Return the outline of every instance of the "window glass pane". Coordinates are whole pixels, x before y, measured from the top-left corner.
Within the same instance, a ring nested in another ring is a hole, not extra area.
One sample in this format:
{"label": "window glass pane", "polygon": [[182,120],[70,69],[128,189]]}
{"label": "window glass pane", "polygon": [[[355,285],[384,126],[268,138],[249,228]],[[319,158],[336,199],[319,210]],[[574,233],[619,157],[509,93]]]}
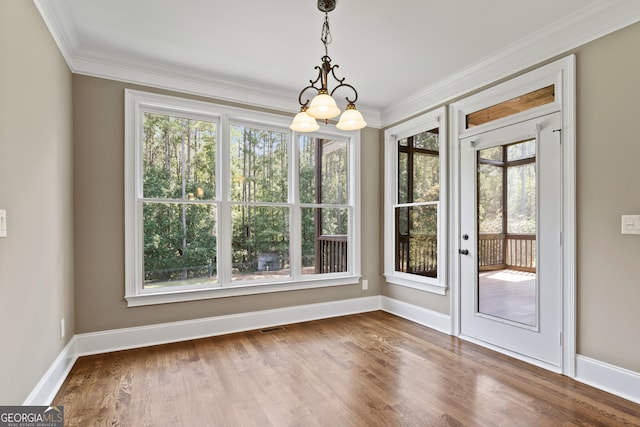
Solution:
{"label": "window glass pane", "polygon": [[322,139],[301,135],[299,140],[300,160],[299,182],[300,203],[335,204],[347,204],[349,183],[348,178],[348,155],[347,142],[328,139]]}
{"label": "window glass pane", "polygon": [[437,246],[438,240],[437,235],[438,225],[437,221],[438,215],[438,205],[424,205],[409,207],[396,207],[396,218],[400,220],[400,232],[396,234],[396,271],[437,278],[438,250]]}
{"label": "window glass pane", "polygon": [[466,116],[466,129],[503,118],[544,105],[554,102],[555,98],[555,85],[551,85],[502,102],[487,108],[471,113]]}
{"label": "window glass pane", "polygon": [[485,164],[478,164],[478,217],[479,233],[503,233],[503,178],[504,168],[497,166]]}
{"label": "window glass pane", "polygon": [[216,215],[215,206],[211,205],[173,203],[147,203],[143,204],[144,240],[144,288],[157,288],[169,286],[183,286],[215,281],[217,273],[216,264]]}
{"label": "window glass pane", "polygon": [[427,131],[418,134],[413,137],[414,148],[424,149],[434,151],[439,151],[439,138],[438,134],[439,130],[438,128]]}
{"label": "window glass pane", "polygon": [[414,152],[413,173],[413,202],[420,202],[439,201],[439,156]]}
{"label": "window glass pane", "polygon": [[406,138],[398,140],[398,145],[401,146],[406,146],[404,147],[408,146],[408,140],[409,139]]}
{"label": "window glass pane", "polygon": [[347,208],[301,208],[302,228],[302,274],[322,274],[348,271],[348,262],[347,249],[349,222],[349,214]]}
{"label": "window glass pane", "polygon": [[509,167],[508,172],[507,223],[508,233],[513,234],[536,234],[536,186],[535,163],[529,163],[522,165]]}
{"label": "window glass pane", "polygon": [[289,260],[289,208],[241,205],[234,205],[231,210],[232,218],[232,281],[281,277],[286,278],[290,277]]}
{"label": "window glass pane", "polygon": [[399,152],[398,155],[398,203],[408,203],[409,201],[408,195],[409,189],[408,166],[409,154],[406,152]]}
{"label": "window glass pane", "polygon": [[163,198],[183,200],[215,199],[216,123],[158,114],[144,113],[144,129],[142,153],[143,159],[143,192],[145,198]]}
{"label": "window glass pane", "polygon": [[507,160],[512,161],[535,157],[536,153],[535,139],[507,146]]}
{"label": "window glass pane", "polygon": [[231,196],[233,201],[267,202],[286,202],[288,198],[288,176],[287,133],[243,126],[231,126]]}

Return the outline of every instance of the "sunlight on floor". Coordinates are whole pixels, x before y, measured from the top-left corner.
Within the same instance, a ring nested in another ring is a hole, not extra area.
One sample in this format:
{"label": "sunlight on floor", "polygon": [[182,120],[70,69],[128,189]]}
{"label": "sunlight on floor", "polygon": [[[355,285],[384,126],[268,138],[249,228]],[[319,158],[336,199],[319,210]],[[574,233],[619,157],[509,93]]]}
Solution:
{"label": "sunlight on floor", "polygon": [[496,280],[512,282],[521,282],[530,280],[535,278],[535,273],[522,272],[518,271],[508,270],[503,270],[487,275],[485,277]]}

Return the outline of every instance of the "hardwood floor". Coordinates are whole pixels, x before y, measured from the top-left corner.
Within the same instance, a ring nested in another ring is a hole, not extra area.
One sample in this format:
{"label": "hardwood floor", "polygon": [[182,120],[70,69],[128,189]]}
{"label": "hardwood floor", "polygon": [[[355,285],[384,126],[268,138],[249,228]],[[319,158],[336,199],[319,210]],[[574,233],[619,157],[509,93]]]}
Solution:
{"label": "hardwood floor", "polygon": [[64,406],[66,425],[81,426],[430,426],[640,426],[640,406],[577,382],[383,312],[368,313],[285,326],[284,329],[263,333],[255,331],[79,358],[53,402]]}

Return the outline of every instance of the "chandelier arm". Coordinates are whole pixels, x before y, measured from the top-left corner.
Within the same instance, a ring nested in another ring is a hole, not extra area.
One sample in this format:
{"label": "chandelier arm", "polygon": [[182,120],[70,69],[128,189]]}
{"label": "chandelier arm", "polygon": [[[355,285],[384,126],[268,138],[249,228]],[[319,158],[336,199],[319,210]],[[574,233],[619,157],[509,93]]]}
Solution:
{"label": "chandelier arm", "polygon": [[343,82],[344,79],[340,80],[340,84],[335,87],[331,92],[330,95],[333,96],[334,92],[338,89],[344,87],[346,87],[350,89],[354,92],[355,97],[353,100],[348,97],[345,97],[346,101],[350,104],[355,104],[358,98],[358,94],[356,89],[351,85]]}
{"label": "chandelier arm", "polygon": [[340,67],[339,66],[338,64],[331,66],[330,70],[331,74],[336,81],[340,84],[344,84],[343,83],[346,78],[338,78],[336,74],[335,75],[335,70]]}
{"label": "chandelier arm", "polygon": [[313,85],[315,84],[312,84],[302,89],[299,94],[298,101],[301,106],[305,108],[309,106],[310,100],[308,97],[304,102],[302,101],[303,95],[307,90],[312,89],[318,91],[318,88]]}

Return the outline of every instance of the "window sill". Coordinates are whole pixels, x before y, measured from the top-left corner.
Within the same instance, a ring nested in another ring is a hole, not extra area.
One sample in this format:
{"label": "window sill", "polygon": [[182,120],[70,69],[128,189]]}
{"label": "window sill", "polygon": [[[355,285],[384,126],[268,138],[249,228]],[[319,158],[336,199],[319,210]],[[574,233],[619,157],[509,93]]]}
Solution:
{"label": "window sill", "polygon": [[295,282],[286,282],[262,284],[234,284],[223,287],[201,289],[179,290],[131,295],[125,295],[128,307],[142,306],[220,298],[237,296],[254,295],[269,293],[337,286],[358,284],[360,279],[359,275],[318,279],[318,278],[300,280]]}
{"label": "window sill", "polygon": [[412,278],[399,276],[394,274],[385,274],[386,282],[393,284],[403,286],[415,289],[440,295],[446,295],[447,287],[446,285],[439,283],[431,283],[424,280],[417,280]]}

